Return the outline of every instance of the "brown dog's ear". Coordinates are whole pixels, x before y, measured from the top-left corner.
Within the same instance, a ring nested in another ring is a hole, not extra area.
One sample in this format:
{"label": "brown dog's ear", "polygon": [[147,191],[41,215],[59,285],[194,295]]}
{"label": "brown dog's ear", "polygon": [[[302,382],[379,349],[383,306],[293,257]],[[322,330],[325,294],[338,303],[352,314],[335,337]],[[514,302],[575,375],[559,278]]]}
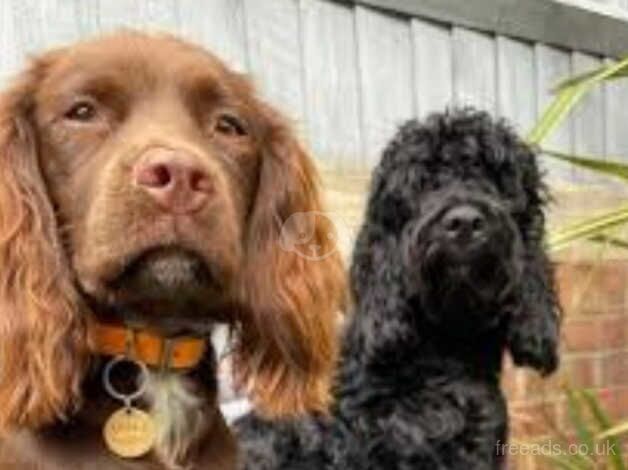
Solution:
{"label": "brown dog's ear", "polygon": [[38,427],[63,416],[68,407],[78,403],[80,384],[87,355],[85,324],[78,306],[78,295],[71,281],[68,265],[59,241],[55,217],[40,172],[37,153],[37,136],[32,120],[34,94],[46,64],[45,58],[35,64],[0,98],[0,432],[19,427]]}
{"label": "brown dog's ear", "polygon": [[292,132],[274,112],[266,110],[271,125],[264,143],[257,194],[250,218],[242,293],[247,305],[235,358],[236,380],[247,388],[258,411],[267,416],[288,416],[310,411],[325,412],[330,402],[330,382],[336,365],[337,349],[337,316],[346,299],[345,272],[337,249],[333,224],[322,211],[316,171],[310,159],[298,143]]}

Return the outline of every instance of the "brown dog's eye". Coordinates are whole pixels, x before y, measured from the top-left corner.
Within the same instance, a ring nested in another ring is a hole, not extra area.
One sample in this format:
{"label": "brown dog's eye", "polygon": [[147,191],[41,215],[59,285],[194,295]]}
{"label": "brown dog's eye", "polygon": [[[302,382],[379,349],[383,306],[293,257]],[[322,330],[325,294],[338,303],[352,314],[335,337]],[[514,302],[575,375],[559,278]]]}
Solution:
{"label": "brown dog's eye", "polygon": [[91,102],[82,101],[75,104],[65,113],[64,117],[67,119],[76,121],[85,122],[92,120],[96,114],[96,108]]}
{"label": "brown dog's eye", "polygon": [[247,133],[244,125],[240,119],[232,115],[228,114],[220,114],[216,120],[215,125],[215,131],[221,134],[228,136],[243,136],[247,135]]}

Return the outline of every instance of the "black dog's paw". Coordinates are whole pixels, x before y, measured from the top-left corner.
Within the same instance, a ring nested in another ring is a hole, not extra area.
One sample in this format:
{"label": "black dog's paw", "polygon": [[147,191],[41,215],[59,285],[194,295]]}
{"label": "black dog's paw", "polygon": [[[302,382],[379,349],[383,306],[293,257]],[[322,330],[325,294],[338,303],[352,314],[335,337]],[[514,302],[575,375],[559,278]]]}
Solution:
{"label": "black dog's paw", "polygon": [[525,319],[515,320],[511,326],[508,340],[511,354],[516,365],[521,366],[528,366],[537,370],[543,375],[547,375],[553,372],[557,369],[559,364],[558,339],[558,329],[556,324],[552,322],[548,322],[538,318],[527,318]]}

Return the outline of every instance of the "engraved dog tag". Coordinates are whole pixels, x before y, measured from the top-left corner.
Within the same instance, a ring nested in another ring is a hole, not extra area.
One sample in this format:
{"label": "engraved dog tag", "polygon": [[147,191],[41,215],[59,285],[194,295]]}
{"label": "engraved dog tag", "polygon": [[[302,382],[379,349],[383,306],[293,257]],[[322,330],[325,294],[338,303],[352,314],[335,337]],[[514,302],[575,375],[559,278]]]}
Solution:
{"label": "engraved dog tag", "polygon": [[113,413],[107,420],[103,429],[103,436],[108,449],[113,453],[123,458],[138,458],[148,453],[152,448],[155,442],[156,436],[155,424],[150,415],[139,409],[132,407],[124,407]]}

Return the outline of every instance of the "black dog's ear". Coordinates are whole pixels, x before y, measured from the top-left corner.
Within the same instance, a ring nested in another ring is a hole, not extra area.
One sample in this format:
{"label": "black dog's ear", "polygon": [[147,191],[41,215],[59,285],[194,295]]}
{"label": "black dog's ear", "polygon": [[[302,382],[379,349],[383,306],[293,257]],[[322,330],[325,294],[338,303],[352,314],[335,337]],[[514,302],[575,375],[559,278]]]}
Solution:
{"label": "black dog's ear", "polygon": [[545,224],[543,209],[546,199],[545,190],[534,152],[526,144],[518,141],[509,149],[515,162],[522,170],[522,185],[526,194],[527,204],[526,210],[519,215],[519,223],[522,228],[523,246],[524,253],[522,271],[522,277],[519,303],[512,314],[508,328],[508,345],[514,361],[516,365],[533,367],[545,375],[551,373],[559,366],[559,330],[561,310],[556,292],[553,266],[546,253],[544,244]]}
{"label": "black dog's ear", "polygon": [[522,366],[529,366],[538,370],[544,375],[552,372],[558,367],[559,359],[558,349],[559,345],[559,335],[560,309],[554,287],[553,269],[544,252],[535,253],[529,253],[523,273],[520,309],[512,315],[508,330],[508,344],[515,364]]}
{"label": "black dog's ear", "polygon": [[356,242],[351,269],[351,283],[355,305],[355,314],[351,320],[353,324],[348,330],[349,335],[343,343],[343,348],[352,352],[349,356],[373,366],[383,366],[387,359],[399,356],[404,344],[415,344],[417,340],[410,337],[416,333],[416,328],[411,328],[412,314],[408,311],[406,285],[404,278],[404,266],[398,238],[394,233],[377,224],[367,224],[363,226]]}

